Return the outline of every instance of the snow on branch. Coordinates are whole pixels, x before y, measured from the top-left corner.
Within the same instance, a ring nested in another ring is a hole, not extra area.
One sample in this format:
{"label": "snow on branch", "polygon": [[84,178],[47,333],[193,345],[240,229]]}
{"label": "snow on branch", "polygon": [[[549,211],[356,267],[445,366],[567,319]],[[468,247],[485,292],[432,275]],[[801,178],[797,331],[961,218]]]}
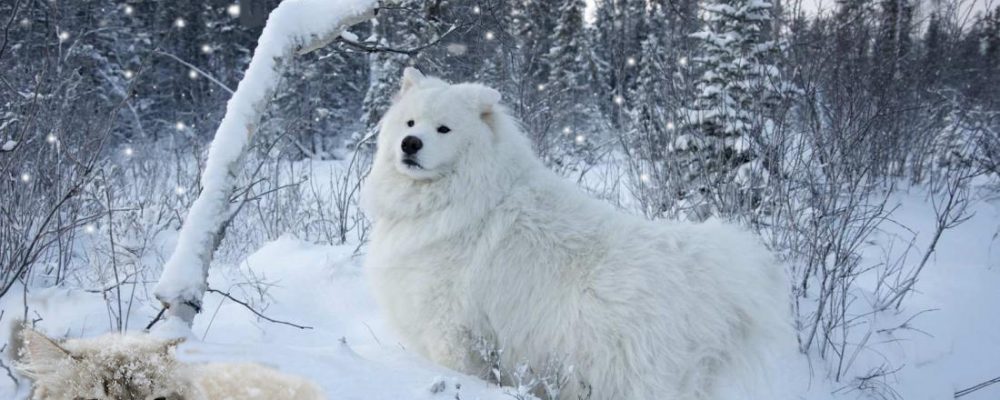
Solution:
{"label": "snow on branch", "polygon": [[226,113],[214,137],[201,181],[202,191],[193,204],[182,226],[175,249],[166,263],[154,294],[166,306],[166,326],[190,328],[196,313],[200,311],[203,297],[207,289],[207,273],[215,250],[222,239],[223,227],[230,214],[229,199],[235,187],[241,160],[260,121],[268,100],[274,94],[283,64],[296,55],[317,49],[337,39],[349,27],[373,17],[377,0],[285,0],[271,13],[260,37],[253,57],[235,92],[227,104]]}

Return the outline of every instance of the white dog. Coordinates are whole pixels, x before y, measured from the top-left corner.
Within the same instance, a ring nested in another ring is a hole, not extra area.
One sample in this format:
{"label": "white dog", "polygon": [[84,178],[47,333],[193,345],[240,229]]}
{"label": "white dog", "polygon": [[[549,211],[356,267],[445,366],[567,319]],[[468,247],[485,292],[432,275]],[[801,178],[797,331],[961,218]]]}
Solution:
{"label": "white dog", "polygon": [[11,343],[17,345],[10,351],[17,361],[16,368],[33,381],[33,400],[217,400],[234,399],[303,400],[322,400],[326,398],[315,384],[305,379],[284,374],[275,370],[251,363],[234,363],[184,364],[173,358],[172,350],[180,341],[165,341],[142,334],[109,334],[94,338],[68,340],[58,343],[31,329],[25,329]]}
{"label": "white dog", "polygon": [[786,283],[782,270],[753,236],[723,223],[651,222],[623,213],[589,197],[544,167],[515,122],[499,104],[500,93],[477,83],[450,84],[407,67],[399,95],[382,120],[375,161],[362,193],[365,208],[375,222],[367,264],[373,291],[406,346],[445,366],[471,373],[482,373],[480,359],[472,350],[472,341],[486,338],[498,347],[500,367],[512,369],[523,362],[538,372],[554,359],[567,366],[568,380],[559,394],[559,399],[712,399],[715,382],[724,367],[745,367],[754,361],[760,338],[788,330]]}

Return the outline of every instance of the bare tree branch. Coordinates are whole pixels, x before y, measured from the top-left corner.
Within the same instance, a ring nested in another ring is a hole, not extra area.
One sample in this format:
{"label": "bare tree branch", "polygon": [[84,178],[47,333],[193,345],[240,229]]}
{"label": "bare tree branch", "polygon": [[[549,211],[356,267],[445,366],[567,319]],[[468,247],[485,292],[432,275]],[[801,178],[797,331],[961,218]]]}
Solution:
{"label": "bare tree branch", "polygon": [[7,23],[6,24],[3,31],[3,39],[0,43],[0,59],[2,59],[8,43],[9,32],[17,15],[21,1],[22,0],[16,0],[13,5],[11,13]]}
{"label": "bare tree branch", "polygon": [[259,317],[269,322],[291,326],[300,329],[313,329],[313,327],[301,325],[285,321],[278,320],[268,317],[255,309],[249,304],[232,296],[229,292],[225,292],[215,289],[210,288],[206,291],[219,294],[243,306]]}
{"label": "bare tree branch", "polygon": [[954,398],[959,398],[989,386],[1000,382],[1000,376],[989,380],[955,392],[954,394]]}
{"label": "bare tree branch", "polygon": [[402,49],[386,46],[382,46],[374,44],[357,42],[343,37],[343,36],[337,38],[336,41],[356,50],[367,53],[374,53],[383,52],[401,54],[413,56],[428,48],[435,46],[457,29],[454,25],[445,32],[432,41],[416,47],[408,49]]}
{"label": "bare tree branch", "polygon": [[226,91],[231,95],[235,92],[226,85],[210,74],[201,69],[194,65],[180,58],[173,54],[158,50],[155,50],[155,53],[161,55],[168,57],[185,66],[190,68],[199,74],[217,85],[221,88]]}

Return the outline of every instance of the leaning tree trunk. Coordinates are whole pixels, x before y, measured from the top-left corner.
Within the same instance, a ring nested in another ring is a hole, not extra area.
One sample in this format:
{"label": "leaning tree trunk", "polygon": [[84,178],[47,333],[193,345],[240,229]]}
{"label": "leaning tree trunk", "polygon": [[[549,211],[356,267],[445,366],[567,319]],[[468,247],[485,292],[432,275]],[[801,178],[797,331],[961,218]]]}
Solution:
{"label": "leaning tree trunk", "polygon": [[236,186],[236,178],[244,154],[266,108],[268,100],[273,97],[282,68],[292,57],[320,48],[335,40],[349,27],[373,17],[377,0],[285,0],[270,15],[258,41],[258,45],[243,78],[228,104],[225,115],[214,137],[201,181],[202,191],[193,204],[182,226],[175,249],[166,263],[153,294],[164,304],[166,321],[160,326],[190,328],[195,315],[200,311],[207,284],[208,269],[215,251],[222,239],[225,226],[231,215],[229,199]]}

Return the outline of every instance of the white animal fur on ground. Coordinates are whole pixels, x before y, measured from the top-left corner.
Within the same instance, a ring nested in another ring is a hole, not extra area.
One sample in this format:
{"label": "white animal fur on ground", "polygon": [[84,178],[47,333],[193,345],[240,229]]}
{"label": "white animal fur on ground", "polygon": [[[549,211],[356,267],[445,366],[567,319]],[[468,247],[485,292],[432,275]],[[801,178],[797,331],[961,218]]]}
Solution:
{"label": "white animal fur on ground", "polygon": [[11,353],[22,353],[16,367],[33,381],[33,400],[67,400],[84,399],[107,400],[125,399],[206,400],[247,399],[289,400],[322,400],[326,398],[315,384],[305,378],[289,375],[254,363],[223,363],[189,364],[178,362],[172,353],[179,340],[166,341],[144,334],[108,334],[93,338],[72,339],[57,343],[40,333],[27,329],[17,335],[24,337],[10,343],[23,343],[23,350],[11,349]]}
{"label": "white animal fur on ground", "polygon": [[[450,84],[409,69],[405,70],[401,92],[382,120],[375,163],[362,191],[363,205],[375,223],[366,266],[374,293],[392,325],[406,341],[406,346],[449,368],[482,375],[486,372],[471,343],[483,337],[500,349],[500,364],[509,370],[524,362],[538,372],[554,360],[567,367],[570,379],[560,393],[560,399],[711,399],[723,369],[748,369],[757,359],[762,338],[783,336],[789,330],[786,281],[782,270],[756,238],[727,223],[650,222],[621,212],[591,198],[544,167],[515,122],[499,104],[499,92],[478,84]],[[420,138],[422,145],[407,164],[400,144],[406,135]]]}

